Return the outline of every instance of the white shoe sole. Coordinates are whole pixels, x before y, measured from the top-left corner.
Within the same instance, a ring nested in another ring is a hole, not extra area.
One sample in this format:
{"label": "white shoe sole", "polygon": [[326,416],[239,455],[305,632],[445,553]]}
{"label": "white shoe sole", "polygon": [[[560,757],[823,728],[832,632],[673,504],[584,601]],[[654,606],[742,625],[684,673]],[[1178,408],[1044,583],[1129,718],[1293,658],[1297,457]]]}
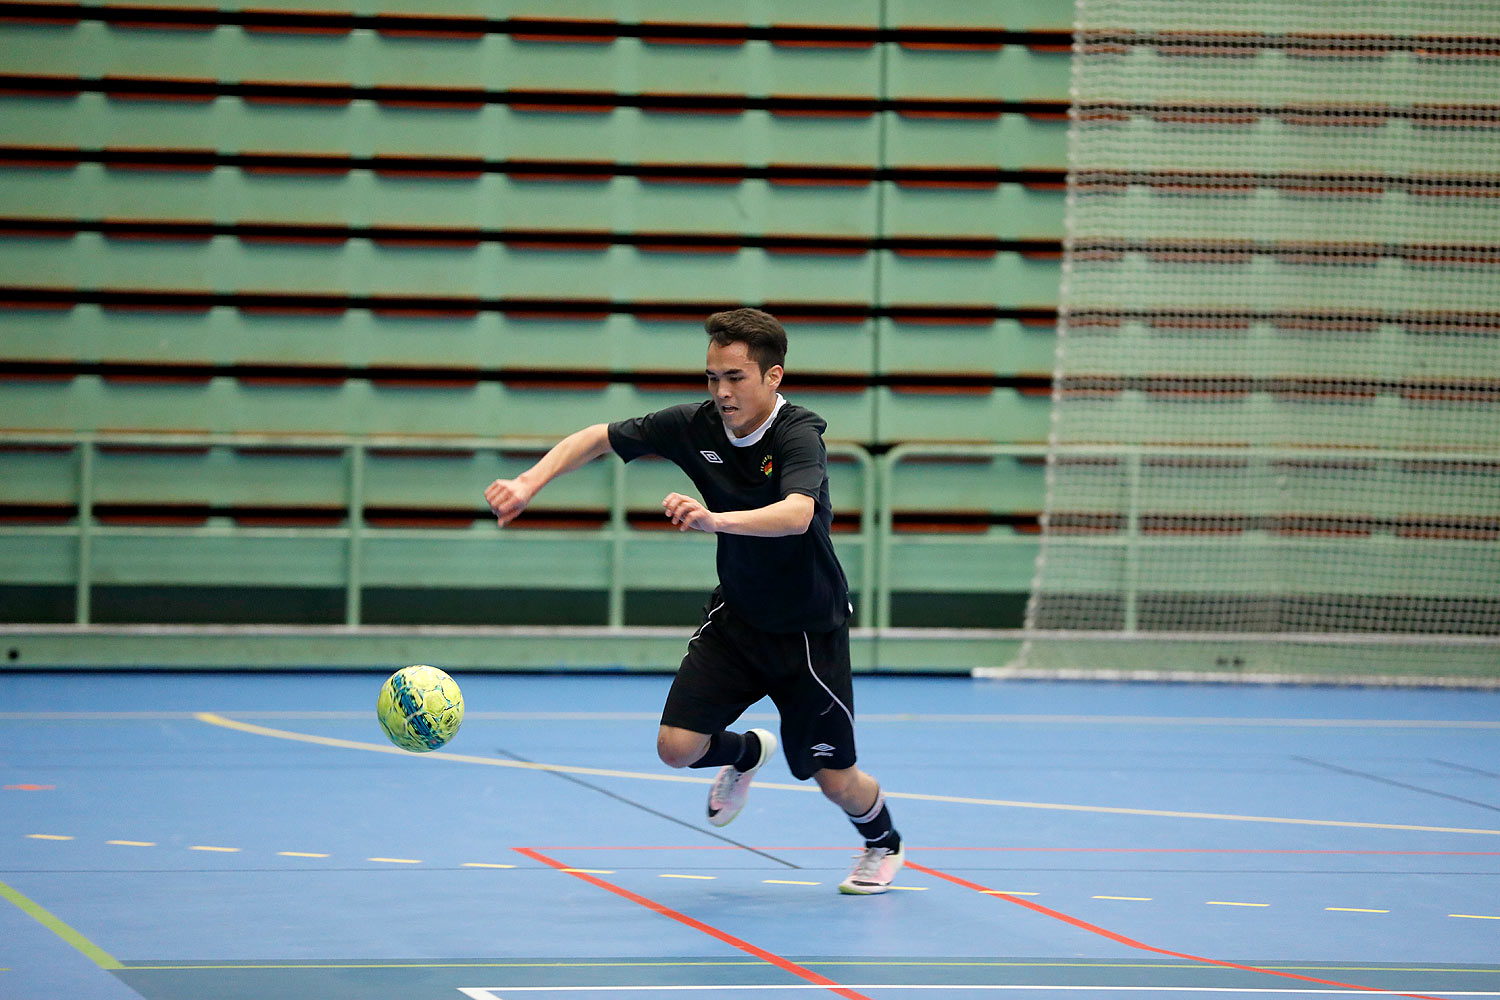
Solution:
{"label": "white shoe sole", "polygon": [[[778,745],[775,735],[765,729],[751,729],[758,737],[761,748],[760,756],[755,766],[743,773],[741,781],[748,784],[774,753]],[[716,827],[726,826],[741,812],[748,797],[747,792],[746,800],[742,800],[739,807],[732,812],[709,813],[708,818],[709,823]],[[726,764],[726,768],[734,766]]]}
{"label": "white shoe sole", "polygon": [[[866,895],[883,894],[890,890],[892,884],[863,886],[852,883],[852,875],[843,881],[838,887],[840,894],[857,895]],[[904,865],[904,844],[899,850],[899,859],[896,864],[896,869],[892,873],[892,883],[895,876]]]}

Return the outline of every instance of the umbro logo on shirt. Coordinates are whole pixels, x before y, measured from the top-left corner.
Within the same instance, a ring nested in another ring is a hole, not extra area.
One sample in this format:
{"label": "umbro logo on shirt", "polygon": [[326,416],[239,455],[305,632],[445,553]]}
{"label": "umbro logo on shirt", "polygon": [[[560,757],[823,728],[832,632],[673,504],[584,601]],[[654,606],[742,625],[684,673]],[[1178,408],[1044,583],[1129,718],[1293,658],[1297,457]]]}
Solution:
{"label": "umbro logo on shirt", "polygon": [[704,459],[713,464],[723,464],[723,460],[715,451],[707,450],[702,450],[700,453]]}
{"label": "umbro logo on shirt", "polygon": [[811,747],[814,757],[826,756],[831,757],[836,747],[824,743],[820,743]]}

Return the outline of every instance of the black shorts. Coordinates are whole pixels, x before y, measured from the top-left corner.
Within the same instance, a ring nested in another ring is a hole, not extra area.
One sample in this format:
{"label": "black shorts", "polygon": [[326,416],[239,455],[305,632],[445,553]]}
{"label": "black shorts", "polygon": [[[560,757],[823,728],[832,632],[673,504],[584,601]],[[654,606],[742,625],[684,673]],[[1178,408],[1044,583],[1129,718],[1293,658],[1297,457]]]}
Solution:
{"label": "black shorts", "polygon": [[664,707],[661,724],[710,735],[726,728],[762,697],[769,696],[780,711],[782,748],[793,776],[804,781],[820,769],[846,769],[856,763],[848,625],[826,632],[769,633],[757,629],[733,613],[716,591],[679,667]]}

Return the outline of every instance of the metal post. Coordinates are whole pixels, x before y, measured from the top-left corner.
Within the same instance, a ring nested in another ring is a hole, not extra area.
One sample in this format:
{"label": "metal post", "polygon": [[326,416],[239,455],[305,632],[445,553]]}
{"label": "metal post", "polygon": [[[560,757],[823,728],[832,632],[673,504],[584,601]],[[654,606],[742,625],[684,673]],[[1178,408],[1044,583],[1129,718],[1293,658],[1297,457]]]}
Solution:
{"label": "metal post", "polygon": [[879,475],[880,485],[878,508],[879,526],[877,541],[878,552],[876,594],[876,628],[883,630],[891,627],[890,547],[893,529],[892,492],[893,466],[900,460],[902,447],[898,445],[884,456],[875,460]]}
{"label": "metal post", "polygon": [[1126,457],[1127,479],[1127,517],[1125,529],[1122,590],[1124,599],[1123,628],[1126,633],[1137,632],[1140,530],[1140,498],[1142,455],[1139,451],[1131,451]]}
{"label": "metal post", "polygon": [[872,619],[869,609],[874,598],[876,583],[876,568],[879,555],[876,550],[876,470],[870,454],[861,447],[856,452],[864,486],[862,502],[861,521],[862,548],[861,595],[856,621],[860,626],[870,626]]}
{"label": "metal post", "polygon": [[346,625],[353,627],[360,624],[362,609],[362,537],[364,502],[365,468],[365,446],[361,443],[348,444],[349,470],[347,512],[346,594]]}
{"label": "metal post", "polygon": [[860,523],[859,542],[861,550],[861,572],[857,581],[850,581],[851,590],[858,588],[859,600],[855,606],[855,623],[861,626],[870,626],[875,616],[872,609],[876,601],[876,494],[875,471],[872,458],[867,450],[860,445],[835,443],[827,446],[827,452],[830,459],[836,456],[852,459],[858,468],[861,479]]}
{"label": "metal post", "polygon": [[624,608],[625,582],[625,549],[627,533],[626,506],[626,462],[612,462],[612,491],[609,529],[610,537],[610,566],[607,613],[607,624],[611,627],[623,627],[625,619]]}
{"label": "metal post", "polygon": [[79,438],[78,492],[78,544],[75,589],[75,622],[80,625],[89,624],[91,616],[92,537],[94,484],[94,458],[95,448],[92,435]]}

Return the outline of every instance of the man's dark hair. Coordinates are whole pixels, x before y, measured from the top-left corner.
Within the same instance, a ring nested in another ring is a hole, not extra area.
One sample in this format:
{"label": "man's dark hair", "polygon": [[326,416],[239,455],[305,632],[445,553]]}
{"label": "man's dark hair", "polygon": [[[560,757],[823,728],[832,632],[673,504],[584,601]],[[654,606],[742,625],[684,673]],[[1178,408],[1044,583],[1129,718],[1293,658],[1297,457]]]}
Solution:
{"label": "man's dark hair", "polygon": [[736,342],[745,343],[748,356],[760,366],[762,378],[772,366],[784,366],[787,349],[787,336],[780,322],[768,313],[752,308],[741,308],[712,314],[705,320],[705,327],[712,343],[724,348]]}

